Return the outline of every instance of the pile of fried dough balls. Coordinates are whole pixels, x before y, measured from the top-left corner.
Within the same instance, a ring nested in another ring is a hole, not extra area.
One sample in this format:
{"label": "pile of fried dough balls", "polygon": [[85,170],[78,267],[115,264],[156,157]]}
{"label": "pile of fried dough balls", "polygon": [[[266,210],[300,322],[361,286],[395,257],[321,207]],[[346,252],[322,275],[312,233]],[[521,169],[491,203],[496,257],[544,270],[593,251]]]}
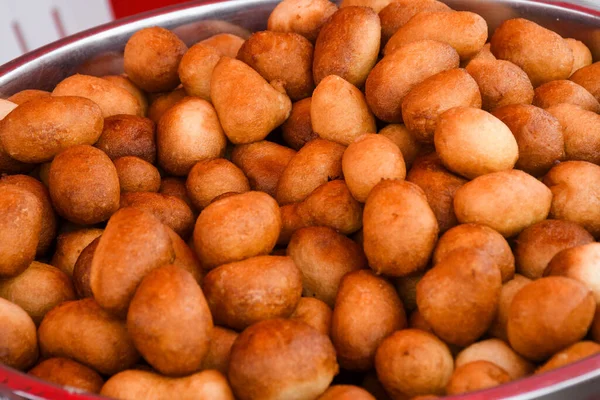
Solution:
{"label": "pile of fried dough balls", "polygon": [[340,8],[326,0],[284,0],[270,14],[267,30],[243,37],[222,33],[188,47],[175,33],[156,26],[132,34],[124,50],[124,75],[99,77],[77,74],[62,80],[52,92],[24,90],[0,102],[0,301],[0,362],[44,380],[117,399],[305,400],[428,399],[480,390],[544,372],[600,352],[600,243],[600,84],[600,63],[593,64],[590,50],[580,41],[564,38],[526,19],[508,19],[489,35],[487,23],[474,12],[455,11],[437,0],[344,0]]}

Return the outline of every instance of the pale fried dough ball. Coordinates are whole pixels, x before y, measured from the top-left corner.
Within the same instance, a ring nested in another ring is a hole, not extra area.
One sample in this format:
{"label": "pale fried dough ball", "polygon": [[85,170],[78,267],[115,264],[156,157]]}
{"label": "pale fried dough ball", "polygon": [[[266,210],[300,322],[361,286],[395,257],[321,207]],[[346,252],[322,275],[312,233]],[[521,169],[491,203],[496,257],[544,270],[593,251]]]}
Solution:
{"label": "pale fried dough ball", "polygon": [[188,97],[167,110],[160,119],[157,128],[157,138],[158,160],[159,165],[172,175],[181,176],[187,175],[197,161],[218,158],[224,156],[227,140],[215,109],[208,101],[193,97]]}
{"label": "pale fried dough ball", "polygon": [[311,104],[311,122],[313,131],[321,138],[333,141],[346,146],[353,142],[357,137],[364,133],[376,133],[375,119],[369,108],[362,92],[347,81],[336,75],[327,75],[319,84],[313,93]]}
{"label": "pale fried dough ball", "polygon": [[436,150],[445,166],[450,170],[469,179],[473,179],[479,176],[494,172],[509,170],[513,168],[519,157],[518,145],[510,129],[495,116],[477,108],[457,107],[445,112],[439,116],[434,136]]}
{"label": "pale fried dough ball", "polygon": [[571,76],[577,71],[582,68],[592,64],[592,55],[590,49],[582,42],[578,40],[570,38],[565,39],[565,41],[570,48],[573,54],[574,60],[573,67],[571,72]]}
{"label": "pale fried dough ball", "polygon": [[342,160],[342,168],[344,175],[344,179],[355,199],[361,202],[365,202],[371,190],[383,179],[396,179],[403,180],[406,175],[406,166],[400,149],[390,140],[384,136],[376,134],[366,134],[359,137],[346,148]]}
{"label": "pale fried dough ball", "polygon": [[457,368],[468,363],[481,360],[493,363],[505,370],[513,380],[521,378],[531,374],[534,368],[534,365],[519,355],[505,342],[499,339],[487,339],[473,344],[462,350],[456,357],[455,364]]}
{"label": "pale fried dough ball", "polygon": [[489,226],[506,237],[514,236],[529,226],[545,219],[550,211],[553,200],[552,192],[534,177],[518,170],[509,170],[482,175],[467,183],[457,190],[454,199],[454,208],[458,221],[462,223],[477,223]]}
{"label": "pale fried dough ball", "polygon": [[312,42],[316,40],[322,26],[328,19],[331,15],[337,11],[337,6],[328,0],[284,0],[276,6],[270,15],[267,23],[269,31],[282,32],[294,32],[302,35]]}

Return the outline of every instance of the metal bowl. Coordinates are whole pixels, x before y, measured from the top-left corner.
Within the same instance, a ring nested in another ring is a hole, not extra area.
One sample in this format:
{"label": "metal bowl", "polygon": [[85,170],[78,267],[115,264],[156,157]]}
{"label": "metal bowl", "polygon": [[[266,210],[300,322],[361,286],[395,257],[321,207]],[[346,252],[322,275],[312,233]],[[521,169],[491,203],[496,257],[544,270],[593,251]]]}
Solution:
{"label": "metal bowl", "polygon": [[[113,22],[61,40],[20,57],[0,67],[0,98],[4,98],[24,89],[51,89],[64,78],[77,72],[95,75],[122,73],[122,51],[129,36],[139,29],[157,25],[173,30],[189,45],[217,33],[234,33],[243,36],[250,32],[265,29],[268,16],[278,2],[274,0],[235,0],[226,2],[192,2],[147,13],[134,17]],[[454,9],[475,11],[487,20],[491,35],[496,27],[504,20],[517,17],[523,17],[534,21],[565,36],[582,40],[592,51],[595,60],[600,59],[600,11],[563,2],[549,2],[522,0],[442,0]],[[486,399],[532,399],[537,398],[547,400],[600,398],[600,356],[595,356],[547,373],[515,381],[499,387],[452,398],[473,400]],[[71,388],[66,389],[37,379],[4,366],[0,365],[0,399],[100,399],[100,397],[82,393]]]}

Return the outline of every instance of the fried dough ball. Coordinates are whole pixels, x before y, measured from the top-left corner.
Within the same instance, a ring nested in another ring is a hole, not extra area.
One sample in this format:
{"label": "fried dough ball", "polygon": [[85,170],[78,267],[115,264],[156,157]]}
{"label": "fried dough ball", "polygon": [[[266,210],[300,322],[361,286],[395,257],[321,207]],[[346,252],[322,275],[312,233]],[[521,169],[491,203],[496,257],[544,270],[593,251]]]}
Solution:
{"label": "fried dough ball", "polygon": [[595,188],[600,182],[600,166],[584,161],[568,161],[553,167],[544,178],[543,183],[549,187],[552,193],[552,202],[550,212],[550,218],[571,221],[580,225],[595,237],[600,237],[600,202],[596,196]]}
{"label": "fried dough ball", "polygon": [[375,119],[369,108],[362,92],[347,81],[336,75],[329,75],[320,81],[313,94],[311,102],[311,122],[313,131],[321,138],[333,141],[345,146],[351,144],[360,134],[376,132]]}
{"label": "fried dough ball", "polygon": [[403,124],[390,124],[379,131],[379,134],[386,137],[396,144],[400,150],[403,156],[408,171],[419,154],[421,149],[421,145]]}
{"label": "fried dough ball", "polygon": [[105,153],[94,147],[87,145],[77,145],[68,148],[56,156],[52,162],[49,175],[49,191],[52,202],[57,213],[68,220],[77,224],[90,225],[107,220],[119,207],[119,199],[120,189],[118,173],[113,163]]}
{"label": "fried dough ball", "polygon": [[531,104],[534,99],[534,92],[533,87],[526,73],[520,68],[514,64],[508,61],[498,60],[487,60],[478,59],[470,61],[466,68],[467,72],[474,78],[478,85],[482,96],[482,109],[490,112],[499,107],[514,104]]}
{"label": "fried dough ball", "polygon": [[148,92],[162,92],[175,89],[179,83],[178,68],[181,59],[187,50],[187,46],[172,32],[160,27],[151,27],[139,30],[130,37],[125,47],[124,54],[124,69],[130,79],[139,87]]}
{"label": "fried dough ball", "polygon": [[301,35],[296,33],[286,33],[267,31],[253,33],[244,43],[237,54],[237,58],[255,69],[267,82],[280,81],[291,100],[296,101],[310,96],[315,87],[312,74],[313,52],[313,45]]}
{"label": "fried dough ball", "polygon": [[250,187],[248,180],[241,169],[231,162],[222,158],[218,158],[212,160],[200,161],[193,166],[188,175],[186,183],[187,193],[196,209],[201,210],[209,205],[213,199],[222,194],[227,193],[243,193],[249,191]]}
{"label": "fried dough ball", "polygon": [[387,391],[395,398],[403,398],[400,396],[414,396],[428,394],[444,394],[445,388],[452,375],[454,367],[453,358],[446,344],[430,333],[414,329],[405,329],[394,333],[386,338],[378,348],[375,360],[375,367],[379,379]]}
{"label": "fried dough ball", "polygon": [[160,173],[157,168],[150,163],[135,156],[124,156],[113,161],[118,174],[120,188],[122,193],[127,192],[158,192],[161,182]]}
{"label": "fried dough ball", "polygon": [[544,272],[544,276],[564,276],[578,281],[587,287],[592,293],[597,303],[600,303],[600,276],[597,271],[597,260],[600,259],[600,243],[593,242],[565,249],[559,252],[552,258]]}
{"label": "fried dough ball", "polygon": [[382,36],[381,41],[384,46],[398,29],[407,23],[412,17],[421,12],[452,11],[446,4],[436,0],[422,0],[418,1],[410,0],[394,0],[379,11],[379,17],[381,22],[382,32]]}
{"label": "fried dough ball", "polygon": [[534,365],[519,355],[505,342],[499,339],[487,339],[473,344],[462,350],[456,357],[455,364],[457,368],[468,363],[481,360],[490,362],[497,365],[507,372],[512,381],[530,375],[533,371]]}
{"label": "fried dough ball", "polygon": [[573,54],[568,45],[560,35],[524,18],[517,18],[504,21],[496,30],[491,39],[491,51],[498,59],[510,61],[524,70],[529,77],[534,88],[551,81],[561,79],[566,79],[570,76],[573,66]]}
{"label": "fried dough ball", "polygon": [[482,175],[467,183],[457,190],[454,199],[454,208],[458,221],[462,223],[477,223],[489,226],[506,237],[514,236],[529,226],[546,219],[550,210],[553,199],[552,192],[540,182],[530,175],[518,170],[509,170]]}
{"label": "fried dough ball", "polygon": [[509,245],[502,235],[487,226],[472,223],[455,226],[440,237],[433,255],[433,264],[435,265],[441,262],[453,252],[459,249],[468,248],[480,250],[487,254],[493,261],[500,271],[503,284],[513,278],[515,270],[515,258]]}
{"label": "fried dough ball", "polygon": [[35,367],[28,371],[28,374],[47,381],[60,385],[80,389],[86,392],[95,393],[99,393],[104,383],[104,381],[98,373],[89,367],[67,358],[56,357],[47,359],[37,364]]}
{"label": "fried dough ball", "polygon": [[600,72],[600,62],[597,62],[590,65],[583,67],[575,72],[569,79],[574,82],[580,85],[590,92],[600,103],[600,85],[598,79]]}
{"label": "fried dough ball", "polygon": [[415,161],[413,166],[409,171],[406,178],[407,181],[415,184],[421,188],[425,194],[429,204],[436,217],[441,234],[459,223],[454,212],[453,203],[454,195],[459,188],[467,182],[467,180],[448,171],[444,166],[437,153],[432,153],[428,155],[419,157]]}
{"label": "fried dough ball", "polygon": [[17,276],[10,279],[0,281],[0,296],[22,307],[30,316],[35,324],[39,325],[47,312],[56,306],[66,301],[75,300],[76,298],[75,292],[69,276],[57,268],[50,265],[34,261],[26,270]]}
{"label": "fried dough ball", "polygon": [[566,103],[562,103],[546,109],[562,124],[565,147],[565,160],[589,161],[596,164],[600,164],[600,152],[597,150],[600,146],[600,116],[594,112],[583,109],[575,105]]}
{"label": "fried dough ball", "polygon": [[26,269],[35,258],[42,228],[42,203],[31,191],[13,184],[0,184],[0,227],[0,278],[9,278],[18,275]]}
{"label": "fried dough ball", "polygon": [[156,157],[155,124],[149,119],[132,115],[115,115],[104,120],[104,127],[101,136],[94,145],[98,148],[103,151],[113,160],[126,156],[135,156],[154,164]]}
{"label": "fried dough ball", "polygon": [[477,108],[457,107],[445,112],[439,116],[435,130],[434,139],[436,150],[445,166],[450,170],[469,179],[473,179],[479,176],[500,171],[511,170],[519,158],[518,145],[510,129],[495,116]]}
{"label": "fried dough ball", "polygon": [[178,176],[183,176],[188,174],[196,162],[203,160],[218,158],[224,156],[227,141],[216,111],[210,103],[198,98],[188,97],[167,110],[160,119],[157,128],[157,138],[158,160],[159,165],[170,174]]}
{"label": "fried dough ball", "polygon": [[256,143],[235,146],[231,154],[231,161],[241,169],[246,176],[252,190],[262,191],[273,197],[276,197],[277,186],[283,173],[296,154],[296,152],[289,148],[269,141],[254,142]]}
{"label": "fried dough ball", "polygon": [[559,276],[553,276],[539,279],[530,283],[522,288],[515,296],[510,305],[507,324],[509,341],[513,349],[525,357],[533,361],[543,361],[560,350],[577,342],[585,336],[593,320],[596,304],[592,292],[576,280]]}
{"label": "fried dough ball", "polygon": [[573,54],[574,60],[573,66],[570,77],[577,71],[582,68],[592,64],[592,55],[590,49],[582,42],[578,40],[570,38],[565,39],[565,41],[570,48]]}
{"label": "fried dough ball", "polygon": [[292,105],[292,110],[288,119],[282,124],[282,135],[284,140],[288,146],[295,150],[299,150],[308,142],[319,137],[320,136],[313,131],[311,119],[311,108],[312,98],[310,97],[296,102]]}
{"label": "fried dough ball", "polygon": [[302,272],[303,280],[303,292],[305,296],[315,297],[333,308],[341,280],[347,273],[368,267],[367,262],[361,247],[350,239],[330,228],[316,226],[299,229],[293,233],[287,249],[287,253]]}
{"label": "fried dough ball", "polygon": [[272,86],[257,72],[241,61],[226,57],[222,57],[215,67],[211,79],[211,98],[224,131],[230,141],[235,144],[242,144],[255,142],[263,139],[274,129],[281,125],[288,117],[291,111],[292,105],[290,98],[286,95],[281,82],[275,81]]}
{"label": "fried dough ball", "polygon": [[348,370],[366,371],[373,367],[376,350],[387,336],[395,331],[406,328],[406,315],[401,301],[392,284],[368,270],[360,270],[346,274],[341,282],[333,311],[332,319],[331,336],[340,366]]}
{"label": "fried dough ball", "polygon": [[[266,400],[288,398],[299,400],[309,400],[314,399],[325,391],[338,371],[335,350],[328,337],[302,322],[293,320],[271,319],[254,324],[240,334],[232,347],[228,373],[228,378],[236,397],[242,400]],[[281,339],[273,340],[274,336]]]}
{"label": "fried dough ball", "polygon": [[502,284],[500,270],[489,255],[477,249],[464,248],[453,251],[449,254],[424,275],[417,285],[417,303],[419,311],[438,336],[448,343],[460,346],[466,346],[474,342],[488,330],[496,314],[498,306]]}
{"label": "fried dough ball", "polygon": [[580,341],[555,354],[542,366],[536,370],[536,374],[546,372],[567,365],[596,354],[600,353],[600,345],[591,341]]}
{"label": "fried dough ball", "polygon": [[493,337],[499,338],[508,343],[507,325],[508,315],[510,306],[515,295],[525,286],[531,282],[530,279],[516,273],[513,279],[503,284],[500,295],[498,310],[494,320],[492,323],[488,332]]}
{"label": "fried dough ball", "polygon": [[372,189],[382,180],[387,179],[394,179],[403,180],[406,175],[406,166],[400,149],[390,140],[384,136],[376,134],[366,134],[359,137],[346,148],[342,160],[342,167],[345,181],[353,196],[360,202],[364,203]]}
{"label": "fried dough ball", "polygon": [[396,277],[409,275],[423,269],[427,264],[437,240],[438,230],[437,220],[427,201],[425,194],[418,186],[413,183],[395,180],[383,180],[372,189],[365,205],[363,220],[364,249],[371,268],[378,273]]}
{"label": "fried dough ball", "polygon": [[563,128],[558,120],[551,114],[545,110],[531,105],[523,104],[514,104],[495,109],[492,114],[510,128],[514,136],[518,146],[519,157],[514,168],[522,170],[536,177],[544,175],[552,167],[565,157]]}
{"label": "fried dough ball", "polygon": [[336,75],[353,85],[357,87],[362,87],[370,71],[376,63],[380,48],[381,30],[379,18],[376,12],[369,7],[355,6],[351,6],[338,9],[323,25],[316,40],[314,51],[313,72],[315,84],[319,85],[327,76]]}
{"label": "fried dough ball", "polygon": [[481,360],[467,363],[457,367],[452,376],[446,388],[447,395],[456,395],[481,390],[497,386],[508,382],[512,379],[505,370],[497,365],[488,361]]}
{"label": "fried dough ball", "polygon": [[82,251],[93,241],[102,235],[103,231],[102,229],[92,228],[87,229],[79,229],[69,232],[65,232],[59,235],[57,239],[56,248],[55,252],[51,260],[51,264],[58,268],[69,276],[72,276],[74,267]]}
{"label": "fried dough ball", "polygon": [[36,331],[36,327],[29,315],[19,306],[7,300],[0,298],[0,322],[3,329],[3,333],[0,337],[0,362],[8,367],[20,370],[25,370],[33,365],[38,357],[38,343]]}
{"label": "fried dough ball", "polygon": [[337,6],[328,0],[284,0],[278,4],[269,16],[267,24],[269,31],[280,32],[294,32],[306,37],[309,41],[314,42],[317,38],[322,26],[329,18],[333,14],[337,11]]}
{"label": "fried dough ball", "polygon": [[365,92],[367,103],[376,116],[385,121],[395,123],[402,122],[402,102],[412,88],[426,79],[440,72],[459,67],[459,54],[448,44],[432,40],[421,40],[406,45],[384,57],[370,72],[365,85]]}
{"label": "fried dough ball", "polygon": [[270,253],[275,245],[281,229],[281,218],[278,206],[274,199],[264,193],[252,191],[227,197],[212,203],[202,211],[196,222],[194,233],[194,247],[198,255],[201,265],[206,269],[211,269],[223,264],[241,260],[251,257]]}
{"label": "fried dough ball", "polygon": [[541,278],[548,265],[555,255],[563,250],[594,242],[593,236],[581,226],[573,222],[565,220],[544,220],[525,229],[517,238],[514,252],[515,256],[518,273],[531,279],[537,279]]}
{"label": "fried dough ball", "polygon": [[52,205],[49,193],[46,186],[36,179],[26,175],[5,175],[0,178],[0,184],[12,184],[27,190],[36,196],[40,202],[42,216],[41,229],[36,253],[37,257],[46,254],[53,242],[56,236],[58,223],[56,214]]}
{"label": "fried dough ball", "polygon": [[450,69],[431,76],[415,86],[410,91],[404,98],[402,105],[402,116],[407,128],[420,142],[433,143],[438,119],[444,112],[456,107],[465,107],[480,108],[482,103],[481,96],[477,83],[464,69]]}
{"label": "fried dough ball", "polygon": [[467,11],[439,11],[437,12],[422,12],[415,15],[405,24],[397,30],[387,43],[384,49],[384,54],[388,55],[397,49],[412,42],[426,39],[437,40],[448,44],[455,48],[462,60],[469,59],[479,52],[486,42],[488,34],[487,22],[480,15]]}

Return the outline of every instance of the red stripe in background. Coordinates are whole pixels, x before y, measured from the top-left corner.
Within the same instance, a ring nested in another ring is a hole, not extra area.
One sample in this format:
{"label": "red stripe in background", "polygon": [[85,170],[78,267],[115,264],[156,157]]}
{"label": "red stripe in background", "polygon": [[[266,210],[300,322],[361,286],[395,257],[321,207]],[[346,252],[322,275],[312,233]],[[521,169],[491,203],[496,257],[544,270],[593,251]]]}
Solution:
{"label": "red stripe in background", "polygon": [[187,2],[189,0],[110,0],[115,18],[118,19],[154,9],[171,5]]}

